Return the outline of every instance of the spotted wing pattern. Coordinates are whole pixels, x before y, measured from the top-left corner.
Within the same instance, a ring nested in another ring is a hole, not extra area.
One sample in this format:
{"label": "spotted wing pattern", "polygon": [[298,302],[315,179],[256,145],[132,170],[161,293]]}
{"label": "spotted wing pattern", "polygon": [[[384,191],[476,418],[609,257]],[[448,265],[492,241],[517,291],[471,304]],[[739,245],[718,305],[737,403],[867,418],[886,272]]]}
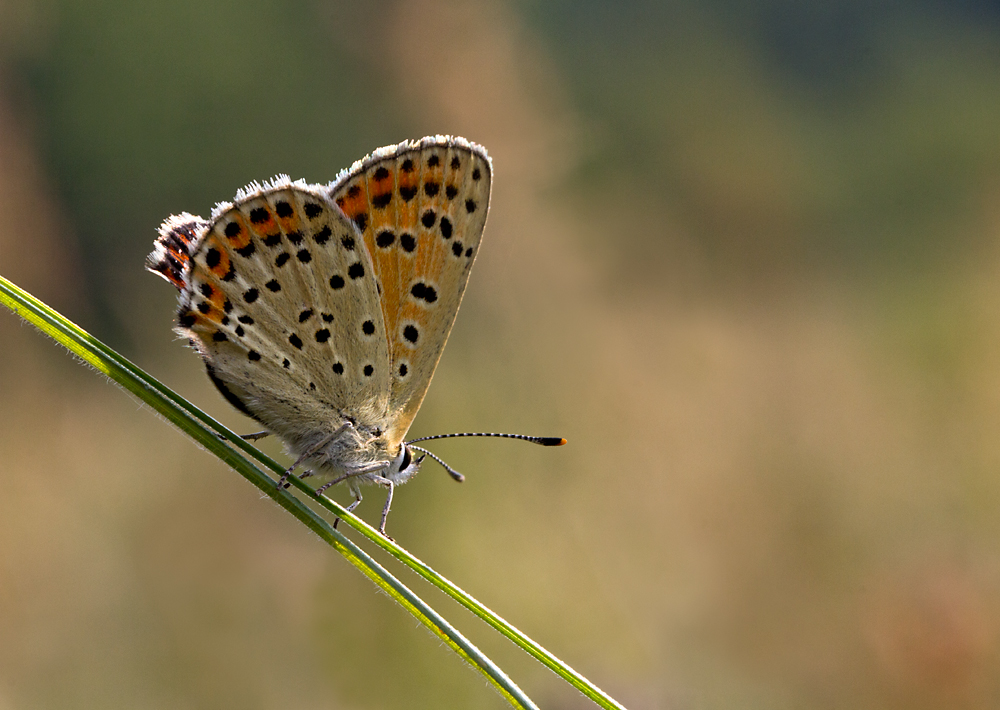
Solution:
{"label": "spotted wing pattern", "polygon": [[484,148],[460,138],[438,136],[381,149],[341,174],[328,188],[332,199],[357,226],[371,255],[378,284],[388,349],[391,386],[386,437],[393,448],[403,439],[425,395],[454,322],[481,239],[489,206],[492,164]]}
{"label": "spotted wing pattern", "polygon": [[211,378],[231,403],[277,433],[293,440],[338,427],[346,418],[373,428],[384,428],[390,392],[389,353],[372,261],[356,227],[330,200],[324,188],[280,178],[262,187],[253,184],[239,193],[234,203],[219,205],[208,223],[184,214],[166,220],[148,266],[182,288],[178,313],[179,332],[189,338],[202,355]]}

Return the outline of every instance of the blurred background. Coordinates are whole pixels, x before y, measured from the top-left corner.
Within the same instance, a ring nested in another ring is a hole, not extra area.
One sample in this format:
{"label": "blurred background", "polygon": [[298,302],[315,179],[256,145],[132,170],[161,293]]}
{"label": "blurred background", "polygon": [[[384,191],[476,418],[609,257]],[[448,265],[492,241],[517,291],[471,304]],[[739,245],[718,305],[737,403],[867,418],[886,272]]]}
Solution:
{"label": "blurred background", "polygon": [[[459,487],[432,464],[397,494],[389,529],[397,540],[580,670],[631,709],[1000,708],[1000,3],[985,0],[864,2],[378,0],[365,3],[262,0],[142,3],[119,0],[0,1],[0,270],[239,432],[256,429],[212,388],[197,357],[171,333],[176,292],[142,267],[161,219],[182,210],[205,214],[247,182],[281,172],[322,183],[376,147],[433,133],[457,133],[488,147],[495,164],[494,194],[483,248],[447,350],[411,435],[487,430],[566,436],[570,446],[548,450],[501,441],[443,441],[434,449],[469,478]],[[484,682],[353,569],[242,480],[129,397],[9,314],[0,317],[0,708],[503,708],[505,704]],[[409,574],[400,575],[464,629],[545,708],[590,708],[575,691]],[[382,494],[372,489],[358,513],[376,521]]]}

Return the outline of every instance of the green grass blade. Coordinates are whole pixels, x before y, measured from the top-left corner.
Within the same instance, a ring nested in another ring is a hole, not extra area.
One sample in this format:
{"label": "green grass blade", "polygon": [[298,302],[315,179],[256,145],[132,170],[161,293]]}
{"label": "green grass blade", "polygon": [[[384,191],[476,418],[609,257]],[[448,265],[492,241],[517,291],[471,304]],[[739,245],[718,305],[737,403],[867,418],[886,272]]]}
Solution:
{"label": "green grass blade", "polygon": [[[273,472],[280,473],[282,468],[207,415],[61,315],[0,276],[0,302],[96,369],[135,395],[242,475],[335,549],[488,680],[512,706],[532,710],[537,707],[514,682],[475,646],[419,597],[301,501],[275,485],[275,481],[242,454],[248,453]],[[335,502],[324,499],[327,508],[371,538],[385,539]],[[299,484],[303,489],[312,494],[304,484]]]}

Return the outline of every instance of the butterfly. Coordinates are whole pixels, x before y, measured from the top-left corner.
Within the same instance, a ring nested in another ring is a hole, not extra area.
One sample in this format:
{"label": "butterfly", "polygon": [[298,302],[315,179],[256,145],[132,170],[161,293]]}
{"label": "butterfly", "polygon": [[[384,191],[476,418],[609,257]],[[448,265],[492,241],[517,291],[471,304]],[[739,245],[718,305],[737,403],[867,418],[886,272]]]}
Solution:
{"label": "butterfly", "polygon": [[300,477],[314,475],[327,479],[316,493],[345,481],[355,497],[348,510],[361,503],[360,483],[377,483],[389,489],[379,528],[383,534],[395,486],[413,478],[427,454],[443,465],[457,481],[463,476],[415,442],[455,436],[501,436],[552,446],[566,443],[563,438],[477,433],[443,435],[405,441],[405,436],[425,396],[457,314],[481,241],[489,208],[493,164],[484,148],[459,137],[435,136],[379,149],[342,172],[329,185],[314,185],[280,176],[263,184],[253,183],[239,191],[233,201],[217,204],[208,220],[184,212],[165,219],[145,266],[180,290],[176,329],[200,354],[210,379],[229,403],[267,429],[246,439],[275,433],[296,460],[278,483],[283,485],[296,466],[309,467]]}

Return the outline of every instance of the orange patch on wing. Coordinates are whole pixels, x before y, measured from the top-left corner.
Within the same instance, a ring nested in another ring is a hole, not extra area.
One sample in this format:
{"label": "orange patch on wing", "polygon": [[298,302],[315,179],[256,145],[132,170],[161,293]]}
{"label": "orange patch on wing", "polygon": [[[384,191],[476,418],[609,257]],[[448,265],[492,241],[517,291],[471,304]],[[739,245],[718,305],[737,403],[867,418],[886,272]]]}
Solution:
{"label": "orange patch on wing", "polygon": [[413,170],[409,172],[400,171],[398,178],[398,186],[400,195],[404,200],[404,204],[413,205],[413,196],[415,196],[419,188],[419,174],[417,170]]}
{"label": "orange patch on wing", "polygon": [[225,316],[224,307],[226,298],[223,292],[220,288],[209,285],[211,289],[211,294],[205,297],[206,302],[211,306],[208,312],[202,315],[204,319],[217,324],[221,322]]}
{"label": "orange patch on wing", "polygon": [[337,199],[337,204],[350,219],[355,219],[358,215],[363,214],[368,212],[368,200],[366,192],[360,183],[354,185],[347,191],[343,197]]}
{"label": "orange patch on wing", "polygon": [[388,207],[394,197],[393,192],[395,182],[393,174],[385,166],[381,166],[373,172],[368,185],[368,191],[371,198],[371,203],[374,208],[383,211]]}
{"label": "orange patch on wing", "polygon": [[[230,222],[221,227],[221,232],[225,235],[228,242],[235,249],[245,248],[251,242],[251,233],[241,215],[237,210],[233,210],[229,213],[232,218]],[[238,230],[231,225],[235,224],[239,226]]]}
{"label": "orange patch on wing", "polygon": [[285,217],[278,216],[277,219],[280,226],[285,233],[300,232],[302,227],[296,211],[293,211],[289,216]]}
{"label": "orange patch on wing", "polygon": [[250,220],[254,229],[263,232],[270,232],[275,225],[274,216],[269,208],[263,204],[259,204],[250,209]]}
{"label": "orange patch on wing", "polygon": [[232,267],[228,251],[222,247],[217,238],[213,235],[208,238],[207,242],[210,249],[214,249],[218,256],[217,262],[213,265],[209,264],[209,271],[218,278],[222,279],[228,275]]}

